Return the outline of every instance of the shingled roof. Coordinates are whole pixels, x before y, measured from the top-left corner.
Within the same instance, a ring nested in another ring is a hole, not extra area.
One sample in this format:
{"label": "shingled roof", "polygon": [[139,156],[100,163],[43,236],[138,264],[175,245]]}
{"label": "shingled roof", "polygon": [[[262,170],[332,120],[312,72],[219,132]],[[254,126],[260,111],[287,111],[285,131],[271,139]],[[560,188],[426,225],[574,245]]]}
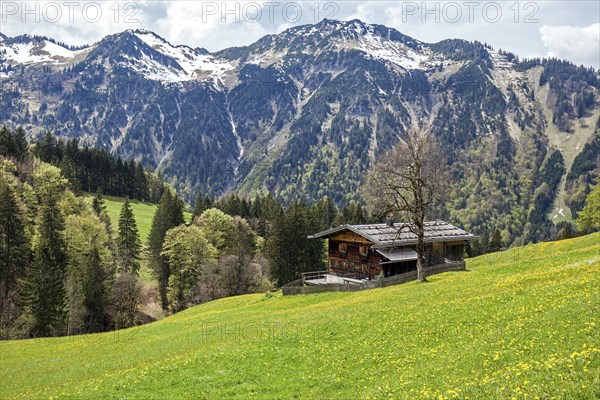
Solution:
{"label": "shingled roof", "polygon": [[[417,237],[409,228],[405,223],[396,223],[391,226],[384,223],[379,224],[357,225],[343,225],[311,235],[309,238],[325,238],[337,233],[347,230],[351,231],[374,243],[373,248],[384,248],[417,243]],[[425,243],[455,240],[471,240],[477,237],[446,222],[439,220],[425,222]]]}

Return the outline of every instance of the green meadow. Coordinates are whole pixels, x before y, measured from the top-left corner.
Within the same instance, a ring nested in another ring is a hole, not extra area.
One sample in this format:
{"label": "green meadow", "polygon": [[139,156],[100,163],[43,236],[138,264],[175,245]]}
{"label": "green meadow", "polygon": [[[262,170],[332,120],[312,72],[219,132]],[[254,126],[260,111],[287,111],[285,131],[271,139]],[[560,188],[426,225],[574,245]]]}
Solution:
{"label": "green meadow", "polygon": [[0,399],[125,399],[193,399],[435,399],[600,399],[600,233],[579,238],[517,248],[468,260],[467,271],[433,275],[426,284],[409,283],[388,288],[354,293],[331,293],[286,297],[279,293],[238,296],[204,304],[145,326],[117,332],[70,337],[1,342],[0,347]]}
{"label": "green meadow", "polygon": [[[138,228],[142,242],[145,245],[151,229],[152,221],[155,212],[157,208],[157,204],[143,202],[134,200],[130,200],[130,202]],[[115,233],[118,226],[118,221],[122,205],[125,201],[124,198],[107,196],[103,196],[108,214],[111,220]],[[85,200],[90,203],[95,195],[89,194],[85,196]],[[184,215],[186,221],[191,221],[191,214],[186,212]]]}

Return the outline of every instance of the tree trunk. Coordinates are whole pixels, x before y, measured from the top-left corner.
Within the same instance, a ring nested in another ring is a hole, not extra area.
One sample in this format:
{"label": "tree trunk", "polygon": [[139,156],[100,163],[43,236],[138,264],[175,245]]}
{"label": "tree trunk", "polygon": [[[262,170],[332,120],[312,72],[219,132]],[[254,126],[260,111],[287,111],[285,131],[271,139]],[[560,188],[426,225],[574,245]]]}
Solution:
{"label": "tree trunk", "polygon": [[417,268],[418,282],[426,282],[426,277],[424,263],[424,230],[423,226],[419,226],[417,234]]}

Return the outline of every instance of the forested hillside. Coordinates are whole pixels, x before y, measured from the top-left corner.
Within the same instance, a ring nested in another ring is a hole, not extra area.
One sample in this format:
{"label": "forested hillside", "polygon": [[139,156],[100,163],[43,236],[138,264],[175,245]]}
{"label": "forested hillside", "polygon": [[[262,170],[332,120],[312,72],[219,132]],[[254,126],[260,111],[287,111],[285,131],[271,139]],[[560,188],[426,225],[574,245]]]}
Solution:
{"label": "forested hillside", "polygon": [[451,172],[450,191],[443,217],[479,235],[499,229],[505,242],[522,243],[550,238],[565,225],[553,225],[551,220],[569,222],[576,214],[597,178],[600,161],[594,152],[600,117],[598,71],[555,59],[525,60],[482,43],[451,39],[429,45],[382,25],[324,20],[318,24],[291,28],[277,35],[269,35],[248,46],[228,49],[215,53],[172,44],[149,31],[128,31],[106,37],[92,46],[64,49],[59,56],[51,51],[58,45],[48,38],[25,36],[0,39],[0,79],[3,88],[0,106],[0,123],[23,126],[29,137],[42,137],[48,129],[59,137],[79,139],[79,144],[102,148],[158,172],[190,203],[199,192],[217,197],[230,191],[246,196],[271,193],[286,205],[298,199],[311,204],[326,196],[342,207],[359,198],[359,188],[366,170],[411,127],[430,128],[443,145]]}
{"label": "forested hillside", "polygon": [[[3,127],[0,136],[0,339],[54,336],[99,332],[142,324],[200,303],[224,297],[270,290],[298,278],[301,272],[322,268],[324,248],[320,241],[308,240],[307,236],[331,224],[328,212],[338,212],[331,201],[321,202],[312,207],[297,201],[285,209],[271,196],[258,196],[250,201],[234,196],[216,201],[209,196],[199,196],[191,222],[184,201],[154,173],[136,174],[141,165],[111,155],[103,150],[79,148],[74,140],[66,144],[48,134],[37,143],[29,145],[22,129],[11,130]],[[144,211],[127,197],[119,202],[111,201],[108,208],[101,192],[102,187],[110,191],[146,198],[157,192],[163,193],[157,205],[144,204]],[[349,210],[358,210],[358,214],[345,212],[335,219],[344,222],[363,214],[363,208],[355,202]],[[93,171],[86,162],[90,156],[105,163],[100,164],[110,176]],[[80,191],[85,183],[99,187],[94,197]],[[323,215],[323,205],[329,207]],[[54,162],[58,167],[41,160]]]}

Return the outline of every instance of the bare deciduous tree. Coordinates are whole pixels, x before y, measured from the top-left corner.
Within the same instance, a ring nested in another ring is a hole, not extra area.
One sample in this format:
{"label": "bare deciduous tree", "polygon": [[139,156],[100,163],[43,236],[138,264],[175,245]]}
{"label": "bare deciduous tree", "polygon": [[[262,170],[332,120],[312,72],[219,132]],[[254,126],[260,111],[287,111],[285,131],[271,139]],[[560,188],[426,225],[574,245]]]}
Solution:
{"label": "bare deciduous tree", "polygon": [[382,159],[376,161],[369,172],[363,188],[363,194],[372,209],[384,215],[390,212],[403,219],[406,223],[400,227],[400,231],[408,229],[417,236],[417,264],[418,282],[426,281],[424,266],[424,223],[429,214],[431,206],[442,197],[448,184],[447,163],[440,146],[435,137],[429,131],[409,130],[401,139]]}
{"label": "bare deciduous tree", "polygon": [[123,273],[114,282],[112,291],[113,299],[113,304],[115,305],[114,318],[115,329],[127,328],[135,325],[136,313],[141,302],[142,286],[137,276],[132,273]]}

